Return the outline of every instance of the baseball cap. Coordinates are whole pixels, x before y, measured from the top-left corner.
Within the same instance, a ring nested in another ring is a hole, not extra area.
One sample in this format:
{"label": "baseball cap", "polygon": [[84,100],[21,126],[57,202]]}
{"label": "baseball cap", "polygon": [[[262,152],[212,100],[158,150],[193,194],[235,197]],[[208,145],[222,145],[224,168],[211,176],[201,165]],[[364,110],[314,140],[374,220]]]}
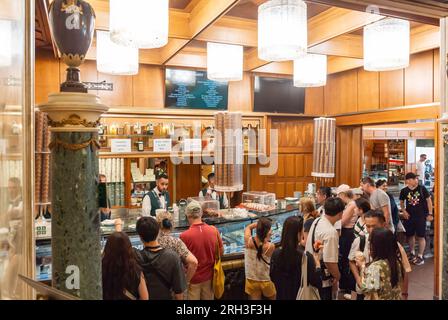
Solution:
{"label": "baseball cap", "polygon": [[336,194],[343,193],[341,192],[346,192],[350,190],[350,186],[346,185],[347,184],[343,184],[339,186],[336,190]]}
{"label": "baseball cap", "polygon": [[186,213],[187,215],[192,213],[199,212],[203,209],[202,208],[199,202],[195,201],[192,201],[187,205],[186,209]]}
{"label": "baseball cap", "polygon": [[405,180],[412,179],[416,179],[417,177],[417,175],[411,172],[410,172],[406,174],[405,179]]}
{"label": "baseball cap", "polygon": [[359,188],[354,188],[352,189],[351,190],[354,195],[363,195],[363,191]]}

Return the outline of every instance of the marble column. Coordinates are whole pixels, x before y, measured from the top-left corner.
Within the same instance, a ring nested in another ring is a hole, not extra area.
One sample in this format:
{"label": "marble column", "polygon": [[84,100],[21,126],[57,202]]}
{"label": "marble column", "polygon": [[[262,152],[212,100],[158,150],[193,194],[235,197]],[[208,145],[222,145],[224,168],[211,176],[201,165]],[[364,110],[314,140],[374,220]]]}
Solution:
{"label": "marble column", "polygon": [[52,134],[50,147],[51,151],[51,188],[52,214],[52,283],[53,287],[83,299],[95,300],[102,299],[100,226],[98,211],[97,181],[98,177],[98,131],[97,126],[100,116],[109,109],[100,103],[98,96],[82,93],[60,93],[49,95],[49,103],[39,106],[40,110],[48,114]]}

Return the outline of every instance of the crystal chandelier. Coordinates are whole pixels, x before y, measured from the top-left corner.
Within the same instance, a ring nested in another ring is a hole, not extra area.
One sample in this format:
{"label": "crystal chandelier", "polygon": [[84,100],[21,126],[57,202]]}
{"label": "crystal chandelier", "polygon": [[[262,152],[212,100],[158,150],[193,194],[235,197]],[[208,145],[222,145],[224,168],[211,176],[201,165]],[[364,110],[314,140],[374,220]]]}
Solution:
{"label": "crystal chandelier", "polygon": [[207,73],[208,79],[218,81],[240,81],[243,77],[243,47],[239,45],[232,45],[208,42],[207,45]]}
{"label": "crystal chandelier", "polygon": [[110,24],[111,40],[117,44],[145,49],[158,48],[165,46],[168,41],[169,17],[169,0],[110,0]]}
{"label": "crystal chandelier", "polygon": [[326,85],[327,75],[327,56],[318,54],[307,54],[307,55],[295,60],[294,61],[294,86],[299,87],[317,87]]}
{"label": "crystal chandelier", "polygon": [[0,67],[6,67],[11,66],[12,62],[13,49],[12,40],[13,42],[12,35],[12,22],[9,20],[0,20],[0,39],[2,39],[2,45],[0,49]]}
{"label": "crystal chandelier", "polygon": [[294,60],[307,53],[307,6],[305,2],[301,0],[271,0],[259,6],[258,11],[258,55],[260,59],[267,61],[281,61]]}
{"label": "crystal chandelier", "polygon": [[393,18],[391,19],[384,19],[364,27],[364,69],[368,71],[385,71],[405,68],[409,65],[410,49],[410,25],[409,21]]}
{"label": "crystal chandelier", "polygon": [[134,75],[138,73],[139,65],[139,53],[137,48],[127,47],[118,45],[111,41],[109,32],[97,30],[97,70],[102,73],[116,75]]}
{"label": "crystal chandelier", "polygon": [[323,117],[314,119],[314,139],[313,162],[312,176],[314,177],[327,179],[334,178],[335,174],[336,127],[336,119],[332,118],[321,118]]}

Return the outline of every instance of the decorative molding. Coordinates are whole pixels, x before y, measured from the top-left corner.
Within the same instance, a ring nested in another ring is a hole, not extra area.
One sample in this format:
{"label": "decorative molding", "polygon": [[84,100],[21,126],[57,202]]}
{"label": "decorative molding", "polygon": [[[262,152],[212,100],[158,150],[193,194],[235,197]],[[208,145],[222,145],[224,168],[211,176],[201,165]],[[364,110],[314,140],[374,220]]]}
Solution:
{"label": "decorative molding", "polygon": [[68,125],[73,126],[81,126],[89,128],[93,128],[98,126],[100,122],[100,118],[99,118],[95,121],[87,121],[86,119],[82,119],[79,115],[75,114],[71,114],[68,118],[69,119],[63,119],[60,121],[54,121],[49,117],[51,116],[47,115],[49,121],[49,125],[52,127],[64,127]]}

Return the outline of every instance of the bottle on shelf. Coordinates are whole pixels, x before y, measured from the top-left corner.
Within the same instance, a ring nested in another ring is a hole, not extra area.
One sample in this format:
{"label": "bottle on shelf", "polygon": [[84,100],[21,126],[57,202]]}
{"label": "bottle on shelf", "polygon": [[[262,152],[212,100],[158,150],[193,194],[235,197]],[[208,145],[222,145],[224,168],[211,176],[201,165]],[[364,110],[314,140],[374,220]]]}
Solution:
{"label": "bottle on shelf", "polygon": [[143,152],[144,150],[144,144],[142,139],[140,137],[139,140],[137,142],[137,149],[139,152]]}

